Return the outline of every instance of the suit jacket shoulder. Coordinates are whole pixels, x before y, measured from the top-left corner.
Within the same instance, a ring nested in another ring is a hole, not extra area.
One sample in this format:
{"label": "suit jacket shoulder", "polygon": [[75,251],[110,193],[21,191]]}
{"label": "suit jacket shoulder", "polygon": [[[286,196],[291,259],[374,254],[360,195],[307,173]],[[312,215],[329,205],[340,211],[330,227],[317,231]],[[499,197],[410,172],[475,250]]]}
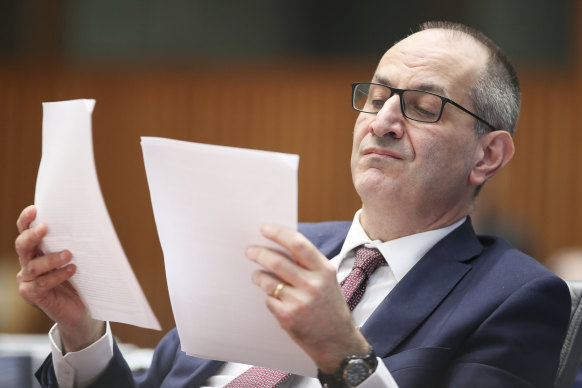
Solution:
{"label": "suit jacket shoulder", "polygon": [[533,259],[514,248],[499,238],[476,236],[469,220],[435,245],[396,286],[363,326],[362,330],[401,387],[492,387],[551,387],[570,314],[570,298],[566,284]]}

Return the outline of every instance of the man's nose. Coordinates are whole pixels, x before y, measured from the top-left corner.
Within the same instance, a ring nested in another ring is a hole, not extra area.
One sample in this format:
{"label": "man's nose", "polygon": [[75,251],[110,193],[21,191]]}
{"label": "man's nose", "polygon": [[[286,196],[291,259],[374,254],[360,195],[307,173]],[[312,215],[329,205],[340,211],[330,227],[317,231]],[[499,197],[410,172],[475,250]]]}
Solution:
{"label": "man's nose", "polygon": [[385,102],[383,106],[377,114],[374,120],[371,124],[370,130],[376,136],[381,137],[389,135],[395,138],[401,138],[403,135],[405,118],[402,111],[401,106],[400,95],[394,94]]}

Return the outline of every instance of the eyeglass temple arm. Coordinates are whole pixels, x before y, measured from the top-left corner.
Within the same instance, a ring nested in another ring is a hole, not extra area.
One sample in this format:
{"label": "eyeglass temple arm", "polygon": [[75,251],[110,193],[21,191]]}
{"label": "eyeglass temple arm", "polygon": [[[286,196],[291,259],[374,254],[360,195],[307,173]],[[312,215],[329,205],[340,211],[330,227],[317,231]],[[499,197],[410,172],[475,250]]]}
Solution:
{"label": "eyeglass temple arm", "polygon": [[447,102],[467,113],[488,126],[493,130],[497,130],[496,128],[485,120],[460,105],[449,99],[446,99],[446,103]]}

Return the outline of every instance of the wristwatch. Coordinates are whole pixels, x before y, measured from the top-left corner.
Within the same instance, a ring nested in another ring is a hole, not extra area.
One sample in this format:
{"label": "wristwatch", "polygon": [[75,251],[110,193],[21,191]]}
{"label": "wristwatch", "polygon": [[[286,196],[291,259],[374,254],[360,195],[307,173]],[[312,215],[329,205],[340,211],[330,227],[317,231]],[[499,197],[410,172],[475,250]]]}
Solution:
{"label": "wristwatch", "polygon": [[324,373],[320,370],[318,370],[318,378],[322,385],[322,386],[330,388],[349,388],[356,387],[369,377],[376,369],[377,365],[377,359],[371,344],[368,354],[361,356],[352,355],[347,357],[342,363],[339,369],[335,372],[331,374]]}

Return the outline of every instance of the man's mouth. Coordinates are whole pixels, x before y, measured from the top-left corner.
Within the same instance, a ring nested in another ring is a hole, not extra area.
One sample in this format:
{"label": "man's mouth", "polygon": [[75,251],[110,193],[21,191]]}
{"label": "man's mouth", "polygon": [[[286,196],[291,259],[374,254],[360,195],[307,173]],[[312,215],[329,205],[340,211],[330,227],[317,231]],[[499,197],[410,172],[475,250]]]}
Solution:
{"label": "man's mouth", "polygon": [[369,147],[371,148],[366,148],[363,153],[365,155],[375,155],[383,157],[387,157],[397,159],[403,159],[403,157],[399,154],[391,150],[385,149],[386,148]]}

